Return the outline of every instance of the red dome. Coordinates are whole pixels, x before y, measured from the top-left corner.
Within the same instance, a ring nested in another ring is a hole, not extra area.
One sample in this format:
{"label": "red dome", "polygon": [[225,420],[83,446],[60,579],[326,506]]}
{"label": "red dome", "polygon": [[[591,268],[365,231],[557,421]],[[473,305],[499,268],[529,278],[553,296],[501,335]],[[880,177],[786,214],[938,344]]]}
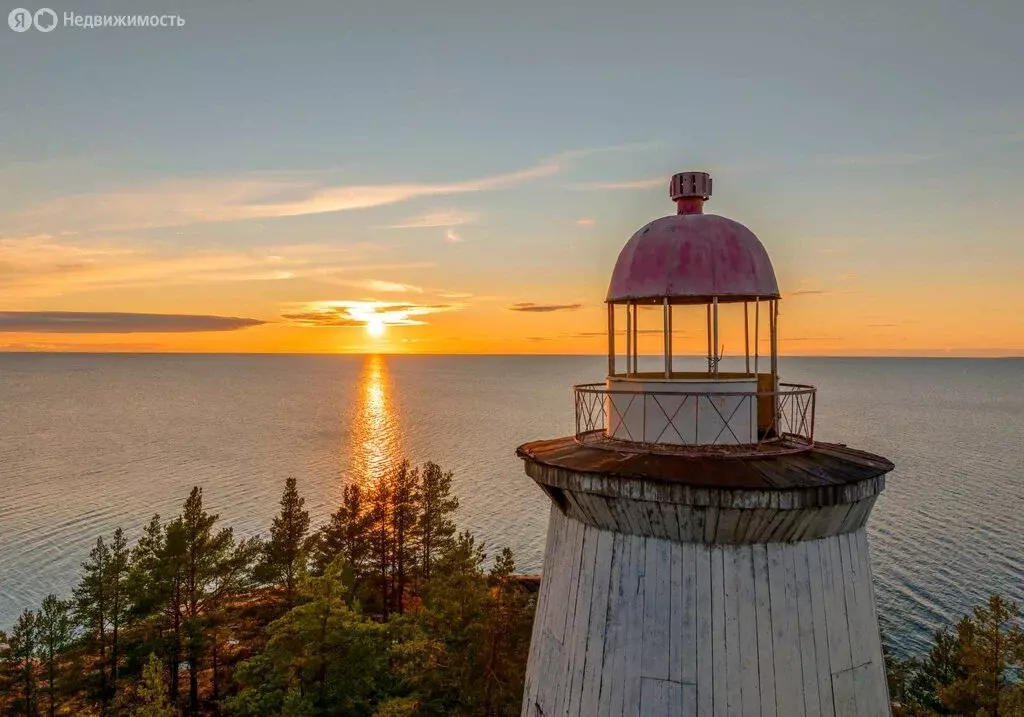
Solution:
{"label": "red dome", "polygon": [[607,301],[669,299],[673,303],[703,303],[713,297],[729,300],[780,298],[777,282],[768,254],[756,235],[740,223],[717,215],[694,213],[668,216],[653,221],[635,233],[619,254],[611,279]]}

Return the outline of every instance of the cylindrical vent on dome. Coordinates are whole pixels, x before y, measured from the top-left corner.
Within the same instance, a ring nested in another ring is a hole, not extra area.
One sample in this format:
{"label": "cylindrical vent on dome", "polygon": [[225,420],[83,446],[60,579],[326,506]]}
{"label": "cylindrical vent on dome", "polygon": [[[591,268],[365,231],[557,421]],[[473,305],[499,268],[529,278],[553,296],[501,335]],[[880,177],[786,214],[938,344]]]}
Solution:
{"label": "cylindrical vent on dome", "polygon": [[683,172],[674,175],[671,180],[670,187],[670,196],[672,200],[694,197],[706,200],[712,195],[712,179],[707,172]]}

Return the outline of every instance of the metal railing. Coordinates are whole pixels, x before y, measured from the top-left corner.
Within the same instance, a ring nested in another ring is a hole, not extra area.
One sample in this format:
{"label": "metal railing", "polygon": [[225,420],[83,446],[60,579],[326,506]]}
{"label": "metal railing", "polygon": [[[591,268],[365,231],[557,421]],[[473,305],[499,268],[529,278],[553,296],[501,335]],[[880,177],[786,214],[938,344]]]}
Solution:
{"label": "metal railing", "polygon": [[813,447],[816,389],[811,385],[780,383],[777,391],[675,391],[609,388],[603,383],[575,385],[575,439],[580,443],[623,450],[718,454],[731,456],[798,451]]}

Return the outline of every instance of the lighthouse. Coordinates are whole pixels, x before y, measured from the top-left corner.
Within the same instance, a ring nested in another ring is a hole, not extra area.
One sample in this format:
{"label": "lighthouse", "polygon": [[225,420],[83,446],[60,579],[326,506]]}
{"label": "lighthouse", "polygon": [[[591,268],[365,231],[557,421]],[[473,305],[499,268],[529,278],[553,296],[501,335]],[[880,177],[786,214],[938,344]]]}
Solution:
{"label": "lighthouse", "polygon": [[[531,640],[522,711],[523,717],[586,717],[719,715],[873,717],[890,713],[865,526],[892,462],[842,444],[814,441],[816,388],[781,379],[778,362],[780,292],[768,253],[753,232],[736,221],[702,211],[712,192],[712,178],[705,172],[684,172],[671,178],[670,195],[678,211],[641,227],[623,247],[613,270],[607,296],[608,366],[604,382],[576,385],[574,435],[522,444],[517,450],[527,473],[551,499],[542,581]],[[706,357],[672,356],[678,335],[706,337]],[[653,333],[658,355],[640,354],[640,338],[650,347]]]}

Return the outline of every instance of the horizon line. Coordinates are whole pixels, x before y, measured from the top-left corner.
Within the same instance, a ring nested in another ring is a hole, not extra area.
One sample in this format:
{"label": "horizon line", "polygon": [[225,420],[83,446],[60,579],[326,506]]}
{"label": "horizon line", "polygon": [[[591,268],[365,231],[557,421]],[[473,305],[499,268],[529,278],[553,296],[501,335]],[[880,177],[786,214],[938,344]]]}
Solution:
{"label": "horizon line", "polygon": [[[87,351],[12,350],[0,349],[0,355],[80,355],[95,356],[114,355],[137,356],[186,356],[190,355],[207,356],[376,356],[415,357],[419,356],[472,357],[581,357],[608,358],[606,353],[552,353],[520,352],[440,352],[363,351],[281,352],[255,351],[141,351],[135,350]],[[779,354],[778,358],[895,359],[961,359],[1008,360],[1024,360],[1024,354],[988,355],[952,355],[946,351],[941,353],[901,354]],[[676,354],[673,358],[706,360],[708,356],[701,354]],[[638,354],[640,358],[661,359],[662,354]],[[770,360],[770,356],[761,355],[761,360]],[[739,361],[739,356],[731,359]]]}

